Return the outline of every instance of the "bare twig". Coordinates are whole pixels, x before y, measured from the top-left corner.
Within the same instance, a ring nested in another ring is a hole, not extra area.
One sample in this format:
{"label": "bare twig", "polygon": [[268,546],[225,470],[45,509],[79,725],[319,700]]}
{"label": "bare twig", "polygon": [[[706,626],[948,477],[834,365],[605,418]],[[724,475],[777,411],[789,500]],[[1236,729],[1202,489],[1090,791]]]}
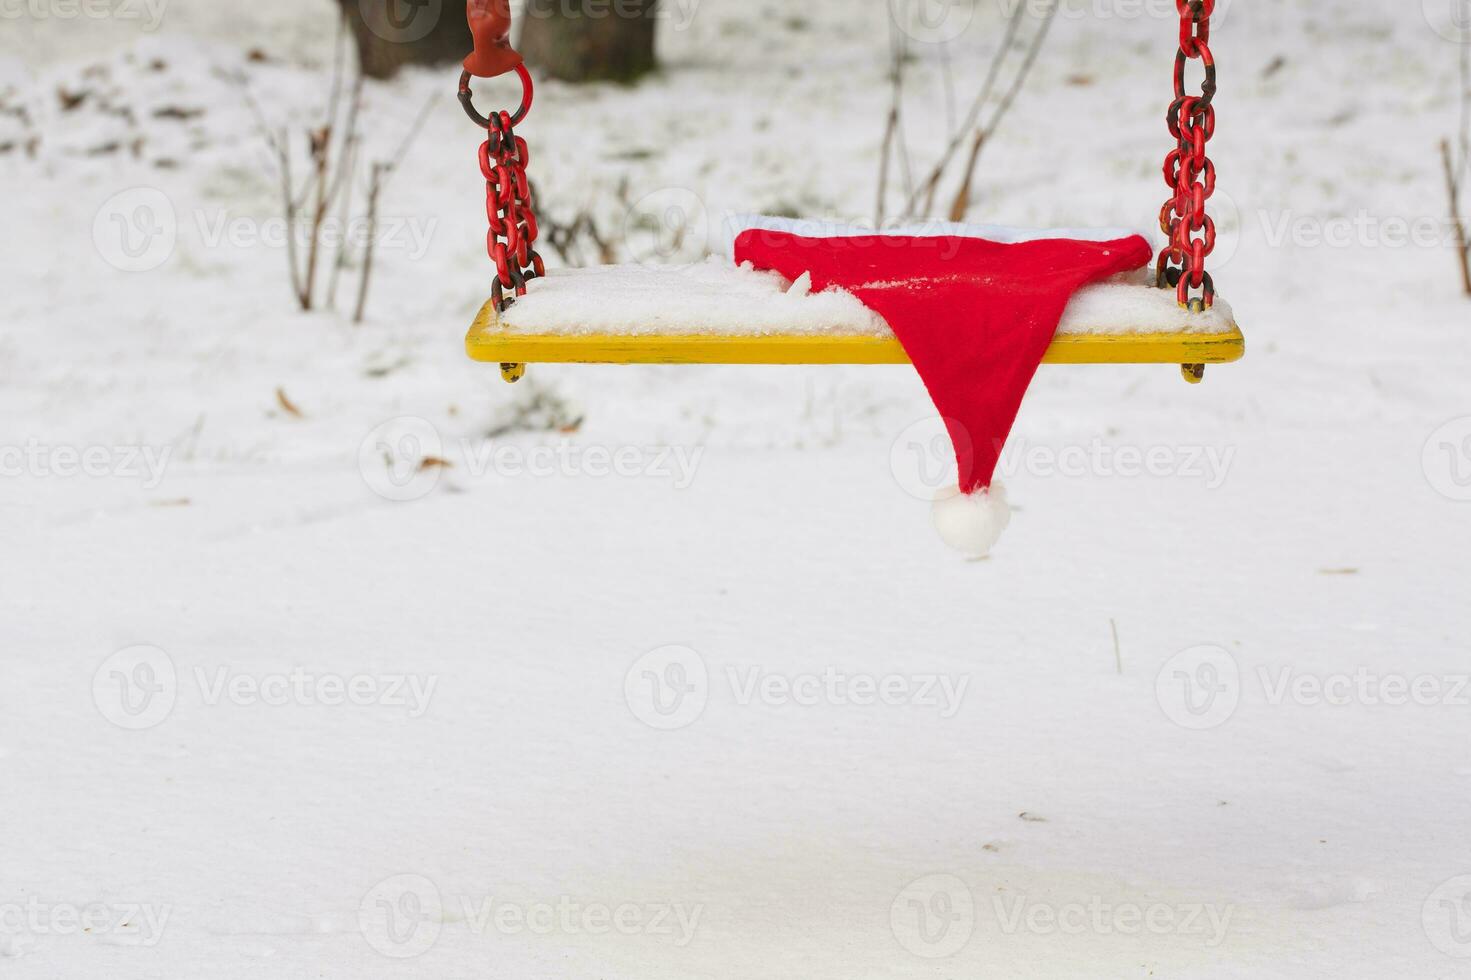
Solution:
{"label": "bare twig", "polygon": [[1444,170],[1450,209],[1450,215],[1455,235],[1456,247],[1465,295],[1471,296],[1471,244],[1468,244],[1468,235],[1465,221],[1462,216],[1460,195],[1464,170],[1458,170],[1451,145],[1450,140],[1443,140],[1441,144]]}
{"label": "bare twig", "polygon": [[[890,26],[891,65],[890,70],[891,99],[882,141],[875,222],[876,227],[881,227],[885,222],[892,162],[897,155],[905,199],[912,195],[914,187],[914,176],[904,124],[903,109],[905,98],[905,74],[910,55],[906,34],[897,26],[897,21],[891,18]],[[949,79],[949,62],[946,56],[945,63],[947,83]]]}
{"label": "bare twig", "polygon": [[913,215],[922,195],[924,200],[924,212],[927,213],[932,206],[935,191],[955,154],[963,144],[966,135],[977,126],[984,106],[991,96],[1000,74],[1006,56],[1014,44],[1025,12],[1025,5],[1019,3],[1009,15],[1006,30],[997,53],[990,65],[986,77],[978,94],[967,113],[965,124],[953,134],[940,158],[906,205],[906,213]]}
{"label": "bare twig", "polygon": [[[360,68],[353,84],[344,135],[334,153],[341,102],[346,31],[346,14],[340,20],[324,125],[309,135],[314,174],[313,187],[315,195],[302,301],[303,310],[311,310],[315,300],[317,271],[323,246],[322,232],[328,213],[345,183],[350,168],[344,163],[351,160],[350,148],[355,137],[358,113],[361,105],[364,79]],[[339,250],[347,248],[344,241]]]}
{"label": "bare twig", "polygon": [[910,196],[905,208],[906,216],[923,217],[932,213],[936,194],[959,150],[970,143],[961,189],[951,207],[952,217],[960,206],[968,206],[971,186],[982,149],[995,133],[1015,102],[1034,66],[1060,5],[1060,0],[1049,0],[1036,31],[1026,43],[1023,59],[997,105],[983,123],[982,118],[1000,83],[1010,53],[1017,48],[1022,24],[1029,15],[1028,4],[1017,4],[1009,15],[1003,39],[979,92],[966,115],[964,125],[952,137],[938,160]]}
{"label": "bare twig", "polygon": [[[298,190],[293,173],[290,133],[286,128],[275,129],[269,125],[243,74],[233,77],[241,91],[243,100],[254,117],[259,134],[274,155],[281,187],[282,212],[288,231],[286,238],[286,254],[292,292],[302,310],[310,311],[313,307],[321,229],[341,182],[341,175],[329,177],[332,154],[332,131],[336,108],[330,110],[328,124],[307,134],[313,176]],[[307,260],[303,271],[295,229],[300,216],[314,192],[315,198]],[[329,96],[329,103],[336,102],[337,95]],[[356,104],[351,111],[355,118]]]}
{"label": "bare twig", "polygon": [[[243,74],[234,76],[244,100],[255,119],[258,130],[274,156],[281,185],[282,212],[289,231],[285,242],[292,292],[301,310],[310,311],[317,306],[318,274],[326,247],[324,231],[330,211],[339,204],[344,230],[351,210],[351,190],[360,142],[360,117],[364,101],[364,76],[359,68],[351,84],[344,120],[343,114],[345,27],[339,30],[333,73],[328,84],[324,123],[306,133],[311,174],[299,188],[293,173],[291,137],[288,130],[270,127]],[[332,265],[332,276],[327,288],[327,305],[334,306],[339,272],[346,261],[350,242],[345,234],[341,237]],[[296,230],[304,211],[308,216],[305,261]]]}
{"label": "bare twig", "polygon": [[941,60],[942,76],[945,99],[947,132],[953,132],[957,124],[957,110],[954,71],[948,42],[942,42],[939,47]]}
{"label": "bare twig", "polygon": [[279,179],[283,215],[288,231],[286,238],[286,254],[292,292],[299,304],[306,304],[307,300],[300,274],[296,239],[293,232],[300,205],[294,183],[291,162],[291,150],[289,132],[283,127],[278,131],[269,124],[244,75],[236,74],[231,77],[240,90],[243,101],[253,116],[258,133],[274,156]]}
{"label": "bare twig", "polygon": [[364,319],[375,253],[376,234],[379,200],[385,180],[385,174],[391,170],[391,165],[376,161],[371,167],[367,196],[367,231],[364,248],[363,262],[359,280],[359,287],[353,320],[354,324],[361,324]]}
{"label": "bare twig", "polygon": [[[1464,178],[1467,168],[1471,163],[1471,45],[1463,44],[1458,46],[1459,56],[1460,96],[1460,118],[1458,144],[1460,157],[1456,169],[1458,185]],[[1464,0],[1459,0],[1458,23],[1468,23],[1467,18],[1471,16],[1471,4]]]}
{"label": "bare twig", "polygon": [[287,229],[286,242],[286,252],[292,289],[299,303],[306,309],[309,305],[309,296],[303,283],[299,269],[297,242],[294,231],[299,209],[293,190],[293,181],[288,131],[283,128],[274,143],[278,153],[278,167],[280,173],[283,211]]}
{"label": "bare twig", "polygon": [[[326,116],[323,126],[332,127],[336,121],[342,88],[342,82],[345,75],[343,68],[345,61],[346,41],[348,24],[345,6],[340,12],[337,33],[334,45],[334,55],[332,77],[326,108]],[[358,73],[361,79],[361,68]]]}
{"label": "bare twig", "polygon": [[[345,232],[350,222],[359,140],[356,132],[349,132],[344,144],[342,170],[345,175],[339,198],[338,218],[340,227]],[[326,307],[330,310],[336,310],[338,290],[341,274],[348,264],[351,252],[351,244],[344,235],[333,264],[327,290]]]}
{"label": "bare twig", "polygon": [[341,144],[337,152],[339,163],[329,196],[335,197],[341,188],[351,178],[351,168],[345,164],[359,140],[359,117],[363,100],[365,79],[360,70],[355,79],[351,92],[351,101],[349,106]]}
{"label": "bare twig", "polygon": [[431,111],[441,100],[438,95],[431,95],[426,100],[394,154],[389,159],[390,174],[396,173],[424,126]]}
{"label": "bare twig", "polygon": [[303,291],[299,301],[303,310],[308,312],[312,309],[322,230],[331,202],[329,191],[332,132],[331,127],[327,126],[308,134],[313,173],[310,185],[314,191],[314,203],[311,214],[310,237],[307,244],[306,268],[304,274]]}
{"label": "bare twig", "polygon": [[962,222],[970,209],[972,180],[979,161],[980,155],[988,135],[987,131],[978,129],[975,133],[961,184],[952,203],[948,217],[951,222]]}
{"label": "bare twig", "polygon": [[367,226],[357,299],[353,319],[354,324],[360,324],[364,321],[369,288],[374,266],[378,219],[381,195],[396,174],[426,122],[430,111],[439,100],[437,96],[432,96],[426,100],[394,154],[385,161],[376,161],[371,165],[367,194]]}
{"label": "bare twig", "polygon": [[1014,104],[1037,60],[1061,0],[1052,0],[1036,35],[1032,38],[1024,60],[1006,93],[985,127],[976,131],[966,169],[963,173],[961,186],[951,206],[950,220],[958,222],[963,220],[969,209],[972,184],[981,153],[989,138],[996,132]]}
{"label": "bare twig", "polygon": [[598,250],[599,262],[606,265],[615,264],[619,261],[616,245],[611,241],[605,238],[600,234],[597,224],[589,217],[587,225],[588,236]]}
{"label": "bare twig", "polygon": [[891,99],[889,112],[886,119],[884,135],[881,144],[875,222],[876,227],[882,227],[885,217],[885,208],[888,191],[889,176],[895,141],[898,132],[903,102],[904,46],[902,40],[894,37],[898,32],[891,26]]}
{"label": "bare twig", "polygon": [[[1450,139],[1441,140],[1441,153],[1451,221],[1455,237],[1458,262],[1465,294],[1471,297],[1471,242],[1462,209],[1462,193],[1471,163],[1471,46],[1463,44],[1458,46],[1459,92],[1459,128],[1454,151]],[[1457,0],[1459,23],[1464,23],[1471,14],[1471,0]]]}

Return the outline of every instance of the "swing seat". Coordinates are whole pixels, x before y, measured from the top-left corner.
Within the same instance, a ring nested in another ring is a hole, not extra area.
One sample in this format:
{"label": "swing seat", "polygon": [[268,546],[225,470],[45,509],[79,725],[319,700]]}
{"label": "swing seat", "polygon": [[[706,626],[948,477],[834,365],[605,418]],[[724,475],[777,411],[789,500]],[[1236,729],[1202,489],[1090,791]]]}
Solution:
{"label": "swing seat", "polygon": [[[778,275],[735,266],[723,258],[686,266],[629,265],[557,270],[528,284],[528,293],[498,317],[493,302],[484,304],[467,337],[467,352],[477,361],[501,364],[506,380],[518,380],[528,363],[788,365],[799,364],[910,364],[903,348],[882,319],[845,292],[811,293],[804,280],[789,285]],[[1245,342],[1228,305],[1219,298],[1212,309],[1197,313],[1179,308],[1173,290],[1161,290],[1137,274],[1084,288],[1070,302],[1044,364],[1176,364],[1185,367],[1187,380],[1199,381],[1204,365],[1233,362],[1245,356]]]}

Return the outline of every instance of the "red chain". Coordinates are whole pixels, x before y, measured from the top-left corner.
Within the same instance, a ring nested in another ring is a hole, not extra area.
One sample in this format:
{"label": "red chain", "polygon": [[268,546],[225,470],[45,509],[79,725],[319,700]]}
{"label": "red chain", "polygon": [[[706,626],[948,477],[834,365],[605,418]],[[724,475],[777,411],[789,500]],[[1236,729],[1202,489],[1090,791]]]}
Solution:
{"label": "red chain", "polygon": [[479,150],[480,169],[487,183],[488,253],[496,268],[492,294],[498,312],[503,312],[520,296],[525,295],[528,281],[546,274],[543,261],[534,246],[538,236],[538,227],[533,207],[531,188],[526,172],[530,157],[526,141],[514,134],[511,113],[499,112],[489,117],[488,137]]}
{"label": "red chain", "polygon": [[[1206,259],[1215,248],[1216,226],[1206,210],[1206,203],[1215,191],[1216,170],[1206,151],[1217,121],[1212,103],[1217,90],[1215,62],[1209,47],[1210,21],[1217,0],[1176,0],[1181,19],[1180,46],[1174,69],[1175,98],[1168,112],[1169,129],[1179,146],[1168,155],[1164,167],[1165,182],[1175,191],[1161,211],[1161,227],[1169,239],[1158,259],[1158,283],[1161,288],[1175,288],[1180,306],[1207,310],[1214,302],[1214,282],[1205,268]],[[1199,95],[1187,94],[1185,77],[1187,62],[1199,59],[1206,73]]]}

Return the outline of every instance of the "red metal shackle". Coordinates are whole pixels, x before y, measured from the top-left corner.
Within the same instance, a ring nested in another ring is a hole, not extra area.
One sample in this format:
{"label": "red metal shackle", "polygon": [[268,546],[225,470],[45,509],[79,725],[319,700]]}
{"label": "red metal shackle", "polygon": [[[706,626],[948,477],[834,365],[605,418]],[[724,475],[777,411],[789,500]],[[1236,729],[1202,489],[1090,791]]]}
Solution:
{"label": "red metal shackle", "polygon": [[510,42],[511,16],[509,0],[467,0],[467,15],[475,46],[473,53],[464,60],[464,69],[471,75],[484,78],[496,77],[516,69],[522,64],[522,56],[512,48]]}

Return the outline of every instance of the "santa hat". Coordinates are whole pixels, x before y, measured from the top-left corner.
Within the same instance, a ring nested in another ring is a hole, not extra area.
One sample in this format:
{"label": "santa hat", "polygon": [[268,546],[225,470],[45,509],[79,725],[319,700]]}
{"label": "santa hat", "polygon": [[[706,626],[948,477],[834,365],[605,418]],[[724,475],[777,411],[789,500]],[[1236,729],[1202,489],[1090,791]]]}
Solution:
{"label": "santa hat", "polygon": [[936,497],[932,520],[946,543],[975,558],[988,554],[1011,519],[1004,488],[993,479],[1003,445],[1012,428],[1023,399],[1074,293],[1084,286],[1148,265],[1153,249],[1144,237],[1125,231],[1080,231],[1026,232],[995,227],[947,224],[873,233],[825,223],[744,218],[734,244],[735,259],[795,280],[807,272],[815,292],[835,287],[848,291],[887,322],[919,373],[957,448],[958,486]]}

